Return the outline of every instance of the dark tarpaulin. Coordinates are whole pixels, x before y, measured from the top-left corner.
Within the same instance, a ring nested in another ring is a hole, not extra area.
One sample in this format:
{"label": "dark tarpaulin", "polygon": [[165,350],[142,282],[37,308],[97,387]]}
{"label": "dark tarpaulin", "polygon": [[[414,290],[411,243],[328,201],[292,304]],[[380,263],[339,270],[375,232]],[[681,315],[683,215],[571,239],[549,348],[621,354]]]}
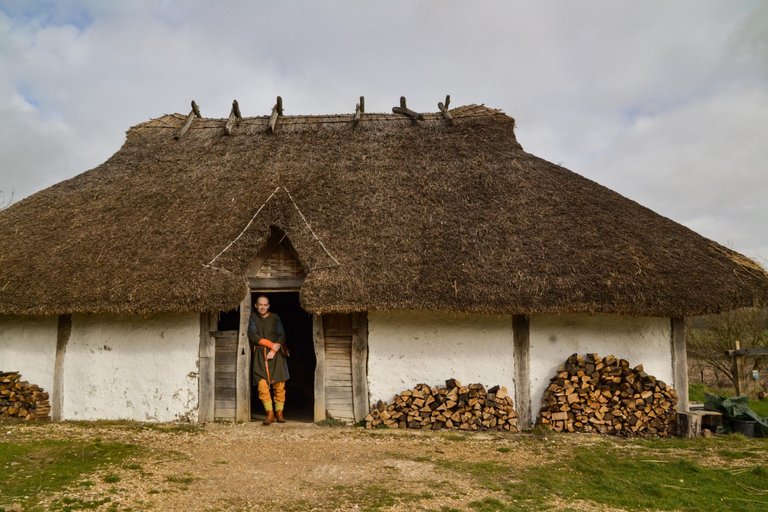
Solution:
{"label": "dark tarpaulin", "polygon": [[721,412],[729,421],[723,424],[727,432],[731,430],[731,424],[733,420],[756,421],[755,435],[759,437],[768,437],[768,417],[762,417],[755,412],[749,407],[747,396],[731,397],[728,398],[707,393],[704,406],[706,410],[709,410]]}

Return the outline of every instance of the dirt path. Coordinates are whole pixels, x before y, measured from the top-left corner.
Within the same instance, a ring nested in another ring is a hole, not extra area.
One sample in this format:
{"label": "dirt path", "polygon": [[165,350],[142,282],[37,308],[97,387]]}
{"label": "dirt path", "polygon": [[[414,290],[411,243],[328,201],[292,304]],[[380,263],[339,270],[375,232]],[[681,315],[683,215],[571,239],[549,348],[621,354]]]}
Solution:
{"label": "dirt path", "polygon": [[[568,443],[597,442],[597,438],[586,436],[550,444],[532,436],[495,433],[462,434],[458,433],[323,427],[298,423],[262,427],[257,423],[242,425],[216,424],[198,428],[188,428],[130,425],[81,426],[63,423],[29,428],[19,426],[17,436],[38,436],[43,432],[50,437],[99,439],[127,442],[143,447],[143,454],[117,468],[109,467],[68,491],[48,497],[48,504],[74,498],[90,504],[105,502],[92,510],[220,511],[231,510],[275,511],[308,510],[469,510],[467,503],[494,497],[494,491],[453,466],[485,462],[500,463],[509,468],[509,478],[528,466],[553,460],[568,451]],[[591,510],[590,506],[578,507],[572,509]]]}

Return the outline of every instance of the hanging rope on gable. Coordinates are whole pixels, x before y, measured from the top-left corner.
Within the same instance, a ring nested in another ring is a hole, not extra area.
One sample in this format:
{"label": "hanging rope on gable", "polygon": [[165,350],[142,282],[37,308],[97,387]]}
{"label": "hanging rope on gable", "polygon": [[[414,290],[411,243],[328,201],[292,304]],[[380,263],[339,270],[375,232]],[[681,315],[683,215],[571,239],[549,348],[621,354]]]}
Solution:
{"label": "hanging rope on gable", "polygon": [[[313,237],[319,244],[323,250],[333,261],[335,265],[314,268],[311,270],[316,270],[319,268],[330,268],[341,265],[338,261],[328,250],[314,231],[306,218],[294,200],[287,188],[278,186],[270,195],[266,200],[259,208],[239,234],[207,264],[203,265],[204,267],[229,272],[228,270],[218,267],[213,266],[213,263],[234,245],[245,233],[250,227],[263,209],[269,202],[281,189],[284,190],[291,202],[294,206],[299,214],[302,220]],[[287,236],[287,232],[283,237]]]}
{"label": "hanging rope on gable", "polygon": [[256,218],[262,210],[267,204],[275,195],[281,187],[278,186],[261,206],[240,233],[221,251],[207,264],[203,265],[206,268],[212,268],[220,270],[225,270],[211,266],[215,261],[235,244],[244,234],[252,224]]}
{"label": "hanging rope on gable", "polygon": [[315,233],[311,227],[309,223],[293,199],[289,191],[284,187],[282,187],[285,191],[296,209],[310,232],[320,245],[325,252],[334,262],[338,267],[340,264],[336,259],[327,249],[323,243]]}

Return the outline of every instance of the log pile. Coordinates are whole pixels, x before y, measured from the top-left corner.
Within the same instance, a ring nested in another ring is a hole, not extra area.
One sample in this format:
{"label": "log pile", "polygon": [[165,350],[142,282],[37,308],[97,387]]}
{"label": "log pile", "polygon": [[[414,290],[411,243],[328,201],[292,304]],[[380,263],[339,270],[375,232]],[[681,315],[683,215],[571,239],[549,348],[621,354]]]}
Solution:
{"label": "log pile", "polygon": [[19,371],[12,372],[0,372],[0,418],[20,418],[26,420],[49,420],[51,408],[49,401],[49,394],[37,385],[22,381]]}
{"label": "log pile", "polygon": [[536,424],[546,425],[558,432],[594,432],[628,437],[633,436],[656,436],[667,437],[675,432],[677,395],[674,389],[645,372],[642,365],[631,367],[629,361],[609,355],[601,359],[597,354],[588,354],[584,357],[574,354],[569,357],[564,365],[560,367],[544,393],[542,406]]}
{"label": "log pile", "polygon": [[491,429],[517,432],[517,415],[514,409],[512,398],[508,395],[505,387],[495,386],[487,390],[482,384],[472,384],[465,386],[455,379],[448,379],[445,387],[431,387],[426,384],[419,384],[396,395],[391,403],[379,401],[364,420],[367,429],[383,427],[438,430],[443,428],[467,431],[487,430]]}

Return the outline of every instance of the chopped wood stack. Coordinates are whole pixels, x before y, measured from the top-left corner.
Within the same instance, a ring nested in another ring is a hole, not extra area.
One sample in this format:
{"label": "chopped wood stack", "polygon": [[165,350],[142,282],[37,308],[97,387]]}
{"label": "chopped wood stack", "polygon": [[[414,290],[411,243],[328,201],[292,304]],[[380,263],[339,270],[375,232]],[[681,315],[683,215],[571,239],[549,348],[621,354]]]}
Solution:
{"label": "chopped wood stack", "polygon": [[51,408],[49,402],[49,394],[37,385],[30,384],[26,381],[21,381],[21,374],[17,371],[12,372],[0,372],[0,418],[19,418],[27,420],[49,420]]}
{"label": "chopped wood stack", "polygon": [[412,389],[397,394],[391,403],[378,402],[365,419],[366,428],[388,427],[393,428],[428,429],[438,430],[443,428],[468,431],[485,430],[491,429],[517,432],[517,415],[514,409],[512,397],[508,396],[506,387],[495,386],[487,390],[482,384],[472,384],[465,386],[455,379],[448,379],[445,387],[431,387],[426,384],[418,384]]}
{"label": "chopped wood stack", "polygon": [[594,432],[624,436],[655,435],[665,437],[673,434],[676,422],[676,410],[677,398],[675,390],[663,382],[644,372],[642,364],[631,368],[629,361],[609,355],[601,359],[597,354],[587,354],[585,358],[573,353],[567,360],[565,364],[561,366],[545,391],[537,423],[549,426],[557,432]]}

